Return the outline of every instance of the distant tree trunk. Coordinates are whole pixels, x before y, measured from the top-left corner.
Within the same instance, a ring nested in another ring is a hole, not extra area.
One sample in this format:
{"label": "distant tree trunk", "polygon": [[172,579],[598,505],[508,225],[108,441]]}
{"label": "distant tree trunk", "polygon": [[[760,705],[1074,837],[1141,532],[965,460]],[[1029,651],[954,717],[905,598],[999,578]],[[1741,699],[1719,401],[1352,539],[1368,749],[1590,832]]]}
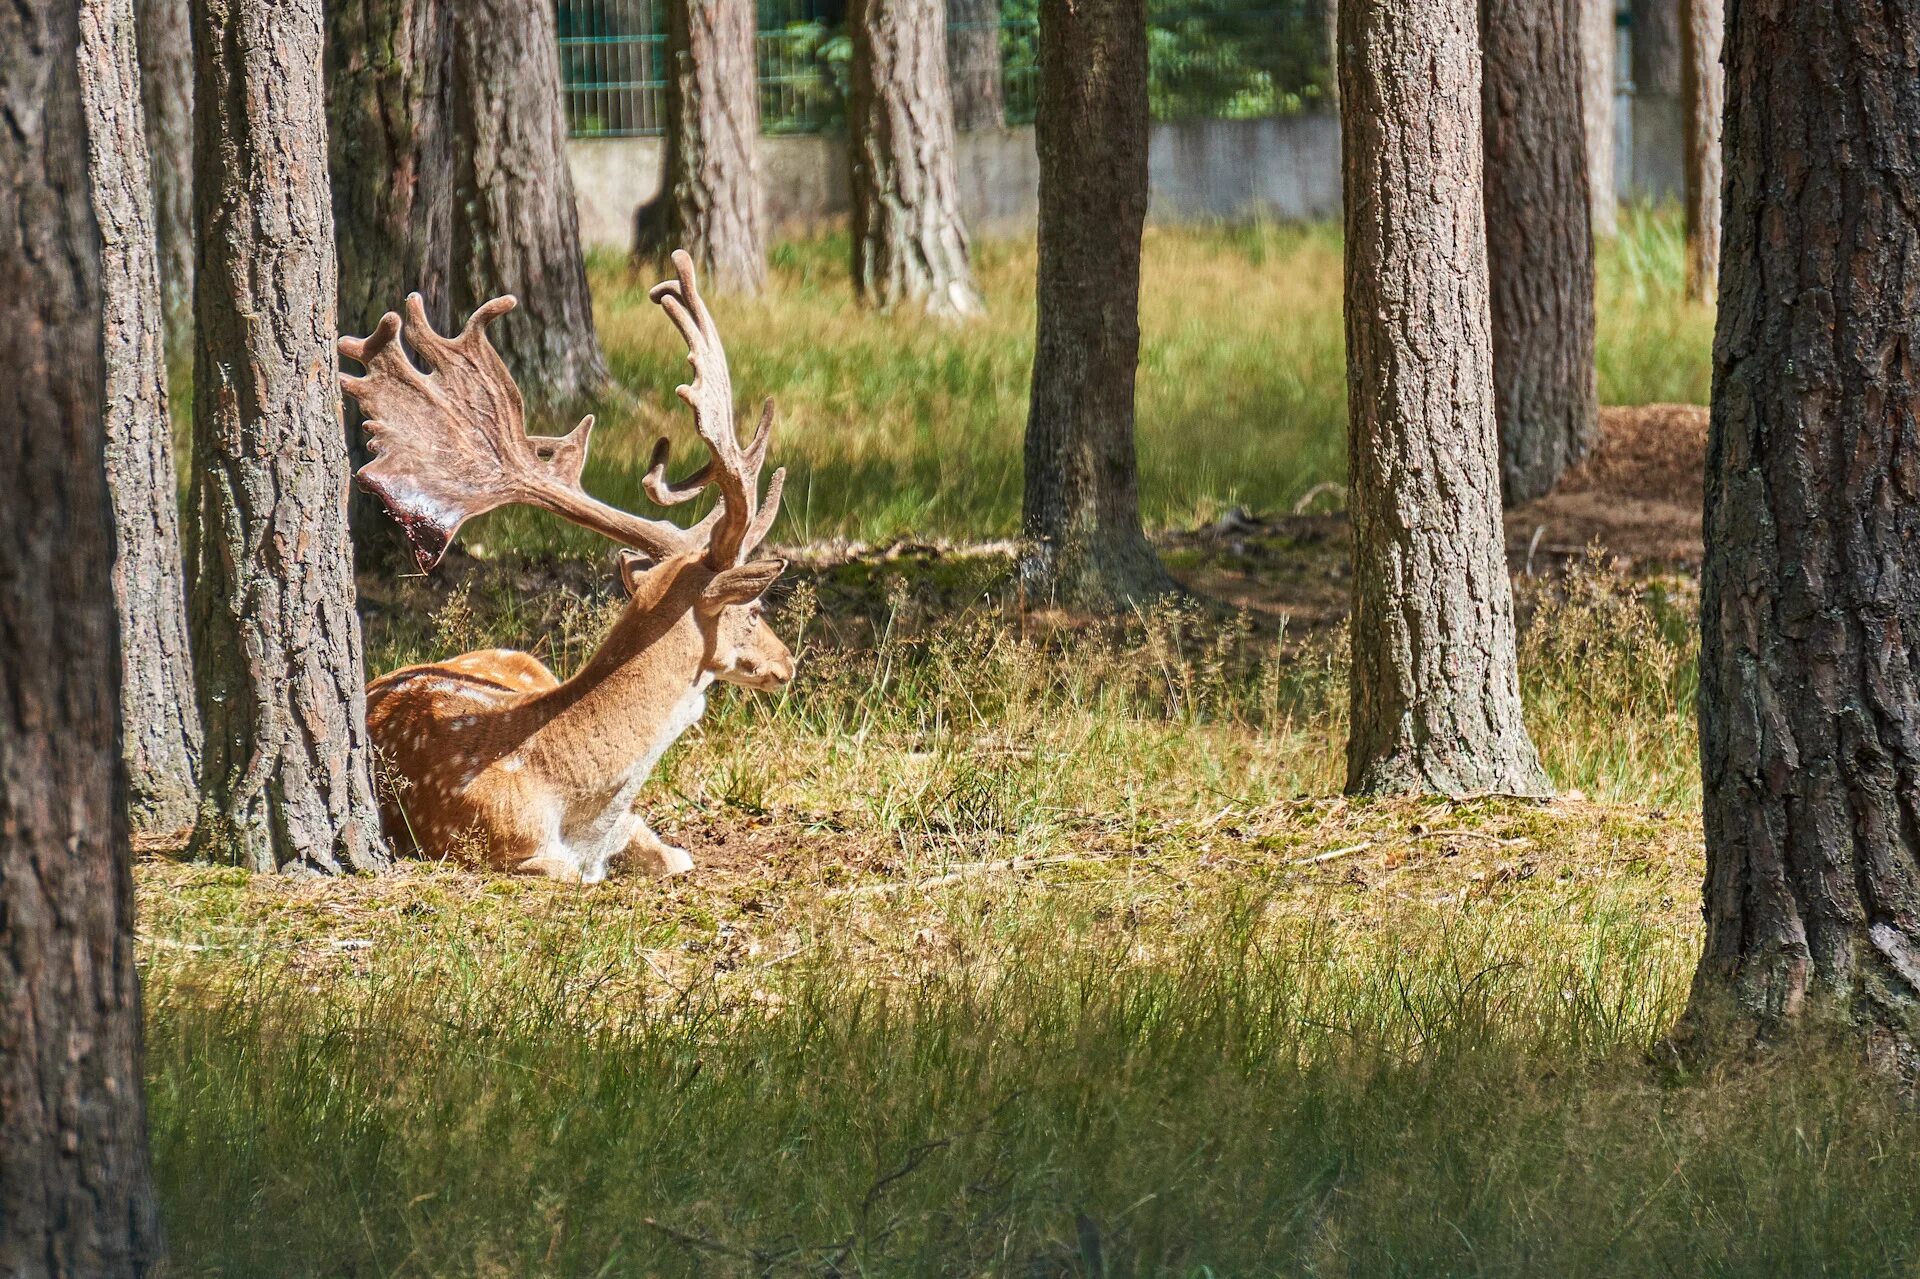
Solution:
{"label": "distant tree trunk", "polygon": [[1108,611],[1175,589],[1142,531],[1138,506],[1134,429],[1141,237],[1148,197],[1146,147],[1148,121],[1144,0],[1042,0],[1040,12],[1040,88],[1035,140],[1040,163],[1037,296],[1038,324],[1025,452],[1024,530],[1030,547],[1022,572],[1030,594]]}
{"label": "distant tree trunk", "polygon": [[[451,316],[447,303],[452,194],[452,170],[446,98],[450,50],[444,0],[341,0],[327,4],[327,93],[331,184],[338,264],[338,327],[343,333],[370,334],[383,312],[399,309],[408,292],[421,292],[434,322],[444,328]],[[349,522],[359,563],[392,567],[412,560],[380,501],[355,487],[349,499]],[[358,407],[348,400],[345,407],[350,466],[355,471],[368,460]]]}
{"label": "distant tree trunk", "polygon": [[522,0],[462,0],[453,6],[453,71],[452,86],[454,185],[449,306],[461,318],[496,294],[517,295],[519,308],[490,331],[490,337],[530,401],[560,413],[603,392],[609,376],[596,334],[565,147],[566,133],[553,5]]}
{"label": "distant tree trunk", "polygon": [[1587,153],[1587,169],[1593,236],[1605,238],[1613,236],[1617,229],[1617,203],[1613,111],[1616,70],[1615,0],[1579,0],[1582,12],[1580,44],[1583,63],[1582,91]]}
{"label": "distant tree trunk", "polygon": [[1354,588],[1348,789],[1353,792],[1546,793],[1549,789],[1522,721],[1509,581],[1501,525],[1482,185],[1481,64],[1472,0],[1345,0],[1340,34],[1346,245],[1345,271]]}
{"label": "distant tree trunk", "polygon": [[1721,135],[1725,86],[1721,62],[1725,0],[1683,0],[1686,10],[1683,40],[1684,62],[1682,84],[1687,143],[1685,162],[1687,293],[1691,299],[1712,303],[1716,297],[1721,231],[1720,208],[1722,178]]}
{"label": "distant tree trunk", "polygon": [[105,457],[117,534],[113,578],[121,638],[123,734],[130,769],[132,830],[155,847],[183,848],[196,816],[200,729],[194,706],[177,513],[178,492],[171,445],[146,133],[141,102],[132,0],[82,0],[80,74],[88,124],[88,150],[93,206],[102,240],[100,261],[105,350]]}
{"label": "distant tree trunk", "polygon": [[385,862],[372,790],[360,637],[345,509],[348,475],[335,356],[337,274],[324,134],[321,0],[196,0],[196,193],[198,230],[193,504],[197,514],[191,611],[204,740],[203,813],[194,841],[199,854],[259,869],[374,870]]}
{"label": "distant tree trunk", "polygon": [[97,227],[89,192],[86,125],[79,82],[79,7],[68,0],[15,0],[0,12],[0,308],[0,520],[0,632],[6,648],[0,659],[0,1274],[88,1279],[150,1274],[160,1247],[147,1152],[140,999],[135,965],[126,768],[118,729],[120,670],[115,599],[107,568],[114,558],[113,512],[104,470],[102,304]]}
{"label": "distant tree trunk", "polygon": [[150,153],[154,230],[158,246],[158,269],[168,350],[184,358],[190,353],[194,250],[192,174],[193,120],[193,52],[190,33],[189,0],[136,0],[140,77]]}
{"label": "distant tree trunk", "polygon": [[948,0],[948,54],[955,127],[962,131],[997,129],[1005,126],[1003,95],[999,0]]}
{"label": "distant tree trunk", "polygon": [[867,304],[884,310],[909,301],[921,303],[931,314],[960,318],[981,315],[985,307],[971,280],[968,236],[960,214],[951,102],[946,63],[944,0],[850,0],[848,21],[853,45],[851,89],[848,106],[851,164],[853,278],[857,294]]}
{"label": "distant tree trunk", "polygon": [[1920,82],[1910,62],[1920,3],[1883,4],[1870,31],[1837,5],[1732,3],[1726,15],[1726,224],[1706,476],[1700,704],[1706,854],[1705,944],[1694,985],[1695,1015],[1713,1024],[1728,1007],[1766,1033],[1808,1023],[1867,1029],[1876,1056],[1911,1075],[1920,1064],[1920,579],[1912,571],[1920,533],[1920,388],[1910,364],[1920,333],[1912,296],[1920,245],[1920,170],[1904,160],[1920,130]]}
{"label": "distant tree trunk", "polygon": [[1635,95],[1680,96],[1682,80],[1681,9],[1696,0],[1632,0],[1630,11],[1631,76]]}
{"label": "distant tree trunk", "polygon": [[669,0],[666,124],[661,190],[644,218],[636,218],[635,258],[647,262],[663,262],[676,247],[688,250],[701,270],[703,285],[711,291],[758,294],[765,285],[765,219],[758,163],[759,117],[755,11],[752,0]]}
{"label": "distant tree trunk", "polygon": [[1597,430],[1593,266],[1578,44],[1581,0],[1483,0],[1485,201],[1490,276],[1494,379],[1503,491],[1510,505],[1542,496],[1589,450]]}

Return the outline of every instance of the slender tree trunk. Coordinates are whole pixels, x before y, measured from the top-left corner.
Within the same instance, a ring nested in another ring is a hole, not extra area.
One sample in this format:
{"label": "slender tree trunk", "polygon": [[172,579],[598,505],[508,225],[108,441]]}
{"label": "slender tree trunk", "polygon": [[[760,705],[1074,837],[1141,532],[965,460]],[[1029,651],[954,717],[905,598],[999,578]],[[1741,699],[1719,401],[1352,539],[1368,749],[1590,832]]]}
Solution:
{"label": "slender tree trunk", "polygon": [[321,0],[196,0],[196,193],[198,230],[193,501],[197,515],[191,609],[204,741],[204,810],[194,841],[199,854],[260,869],[374,870],[385,862],[372,790],[359,629],[345,511],[348,472],[335,357],[337,273],[325,147]]}
{"label": "slender tree trunk", "polygon": [[147,1153],[140,1002],[135,964],[126,767],[118,731],[120,671],[115,601],[107,567],[114,559],[113,513],[104,470],[102,308],[99,237],[89,193],[87,135],[79,78],[80,7],[67,0],[18,0],[0,8],[0,256],[0,459],[0,629],[6,649],[0,656],[0,1275],[97,1279],[150,1274],[160,1247]]}
{"label": "slender tree trunk", "polygon": [[959,212],[951,101],[946,62],[944,0],[851,0],[848,19],[853,45],[851,89],[848,105],[851,164],[853,278],[857,294],[867,304],[884,310],[912,300],[936,315],[964,318],[984,313],[984,305],[971,280],[968,236]]}
{"label": "slender tree trunk", "polygon": [[1630,11],[1631,76],[1635,94],[1677,98],[1682,90],[1681,9],[1695,0],[1632,0]]}
{"label": "slender tree trunk", "polygon": [[1616,74],[1615,0],[1579,0],[1582,18],[1580,43],[1583,66],[1582,88],[1587,154],[1587,169],[1593,236],[1610,238],[1617,230],[1617,205],[1613,111]]}
{"label": "slender tree trunk", "polygon": [[1142,531],[1138,507],[1134,429],[1141,238],[1148,197],[1147,151],[1148,105],[1144,0],[1042,0],[1040,15],[1040,89],[1035,139],[1040,163],[1037,300],[1038,323],[1025,454],[1024,530],[1030,546],[1022,571],[1029,594],[1108,611],[1175,589]]}
{"label": "slender tree trunk", "polygon": [[1912,570],[1920,533],[1920,390],[1910,356],[1920,339],[1913,294],[1920,267],[1920,168],[1911,159],[1920,128],[1920,82],[1911,63],[1920,3],[1889,2],[1864,26],[1836,5],[1733,2],[1727,11],[1726,224],[1707,463],[1700,704],[1706,849],[1706,940],[1694,987],[1697,1016],[1732,1007],[1767,1030],[1827,1019],[1871,1028],[1881,1058],[1912,1073],[1920,1062],[1920,575]]}
{"label": "slender tree trunk", "polygon": [[1354,583],[1349,791],[1544,794],[1549,788],[1521,719],[1510,592],[1501,522],[1482,184],[1481,66],[1473,0],[1346,0],[1340,18],[1350,472]]}
{"label": "slender tree trunk", "polygon": [[1507,503],[1527,502],[1548,492],[1567,468],[1587,453],[1597,432],[1592,233],[1590,223],[1578,44],[1581,0],[1483,0],[1485,200],[1490,278],[1494,377],[1503,489]]}
{"label": "slender tree trunk", "polygon": [[758,163],[759,116],[754,4],[749,0],[669,0],[667,112],[661,192],[636,221],[634,256],[641,261],[663,262],[675,248],[687,249],[702,272],[703,283],[710,291],[758,294],[765,285],[765,219]]}
{"label": "slender tree trunk", "polygon": [[132,829],[154,847],[182,848],[195,820],[200,729],[194,707],[178,524],[178,492],[171,445],[146,134],[141,101],[131,0],[83,0],[80,75],[88,122],[89,167],[94,210],[102,238],[101,277],[105,350],[105,457],[118,541],[112,576],[121,636],[123,734],[130,769]]}
{"label": "slender tree trunk", "polygon": [[449,301],[454,315],[464,316],[495,295],[516,294],[520,307],[491,330],[489,335],[530,401],[559,412],[600,394],[609,377],[596,335],[565,148],[566,133],[553,5],[522,0],[461,0],[450,9],[454,19],[452,94],[454,179]]}
{"label": "slender tree trunk", "polygon": [[948,54],[955,127],[962,131],[997,129],[1005,126],[999,0],[948,0]]}
{"label": "slender tree trunk", "polygon": [[[418,291],[426,301],[430,318],[444,329],[451,315],[447,305],[452,193],[452,160],[448,134],[449,31],[444,0],[331,0],[327,5],[327,94],[331,183],[338,263],[339,330],[350,333],[371,333],[382,313],[398,309],[408,293]],[[391,567],[413,562],[379,499],[354,488],[349,501],[349,522],[359,563]],[[358,407],[348,400],[345,410],[351,469],[356,470],[368,460]]]}
{"label": "slender tree trunk", "polygon": [[189,0],[136,0],[140,80],[150,152],[153,218],[167,349],[184,359],[190,352],[194,252],[192,174],[193,120],[193,51],[190,33]]}
{"label": "slender tree trunk", "polygon": [[1687,143],[1685,160],[1686,282],[1688,298],[1711,303],[1716,297],[1721,233],[1720,205],[1722,177],[1721,134],[1725,86],[1721,58],[1726,0],[1682,0],[1686,8],[1682,43],[1684,58],[1682,84]]}

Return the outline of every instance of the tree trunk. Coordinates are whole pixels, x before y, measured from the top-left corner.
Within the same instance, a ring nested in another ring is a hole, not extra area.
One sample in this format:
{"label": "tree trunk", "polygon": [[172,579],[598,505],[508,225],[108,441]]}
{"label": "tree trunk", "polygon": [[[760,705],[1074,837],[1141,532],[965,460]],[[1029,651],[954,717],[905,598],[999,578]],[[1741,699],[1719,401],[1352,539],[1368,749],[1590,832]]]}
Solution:
{"label": "tree trunk", "polygon": [[1614,0],[1576,0],[1581,6],[1581,29],[1580,44],[1583,67],[1582,88],[1587,154],[1587,170],[1593,236],[1612,237],[1617,229],[1617,206],[1613,111],[1616,74],[1616,37]]}
{"label": "tree trunk", "polygon": [[666,124],[661,192],[636,221],[634,256],[641,261],[662,262],[678,247],[692,253],[708,291],[758,294],[765,285],[765,221],[758,162],[759,117],[754,6],[750,0],[669,0]]}
{"label": "tree trunk", "polygon": [[1911,368],[1917,326],[1912,297],[1920,252],[1920,171],[1911,158],[1920,127],[1920,82],[1911,63],[1920,2],[1890,2],[1865,26],[1834,6],[1735,3],[1727,13],[1726,227],[1706,475],[1700,704],[1706,849],[1705,944],[1693,991],[1697,1016],[1732,1007],[1767,1030],[1830,1018],[1876,1028],[1877,1055],[1911,1073],[1920,1062],[1920,584],[1912,549],[1920,543],[1920,389]]}
{"label": "tree trunk", "polygon": [[1685,171],[1686,287],[1690,299],[1712,303],[1716,297],[1721,232],[1720,207],[1722,177],[1721,134],[1725,87],[1721,56],[1724,26],[1724,0],[1684,0],[1686,11],[1683,41],[1684,62],[1682,83],[1686,139]]}
{"label": "tree trunk", "polygon": [[193,121],[193,51],[190,33],[189,0],[136,0],[140,80],[150,152],[153,218],[167,350],[185,357],[190,353],[194,252],[192,173]]}
{"label": "tree trunk", "polygon": [[[448,321],[448,246],[452,208],[452,167],[448,133],[449,29],[442,0],[340,0],[327,4],[327,96],[331,183],[338,263],[338,329],[351,334],[371,333],[383,312],[399,309],[408,292],[421,292],[433,322],[445,332]],[[392,568],[413,563],[403,539],[378,499],[354,487],[349,498],[349,523],[359,564]],[[359,408],[348,400],[345,416],[351,470],[368,462]]]}
{"label": "tree trunk", "polygon": [[948,7],[948,54],[955,129],[963,131],[997,129],[1005,127],[1003,95],[999,0],[950,0]]}
{"label": "tree trunk", "polygon": [[959,213],[952,110],[947,73],[944,0],[852,0],[848,11],[853,53],[848,115],[851,169],[853,279],[858,296],[869,305],[884,310],[912,300],[932,314],[962,319],[984,313],[984,305],[971,280],[968,236]]}
{"label": "tree trunk", "polygon": [[123,735],[129,765],[132,830],[153,847],[182,848],[196,818],[199,729],[194,700],[178,527],[178,500],[168,412],[147,144],[141,101],[131,0],[83,0],[80,74],[88,124],[88,150],[93,206],[102,240],[101,277],[105,351],[105,457],[117,538],[112,579],[121,633]]}
{"label": "tree trunk", "polygon": [[1696,0],[1632,0],[1630,11],[1631,76],[1636,97],[1646,95],[1676,98],[1682,91],[1681,9]]}
{"label": "tree trunk", "polygon": [[324,129],[321,0],[198,0],[195,7],[197,78],[196,191],[198,229],[193,504],[198,514],[190,605],[204,735],[203,815],[194,840],[198,853],[258,869],[374,870],[385,862],[371,782],[360,638],[345,510],[348,474],[335,355],[337,276]]}
{"label": "tree trunk", "polygon": [[1510,505],[1543,496],[1591,446],[1597,431],[1593,242],[1590,222],[1578,43],[1581,0],[1485,0],[1482,6],[1484,75],[1485,206],[1490,276],[1494,379],[1504,498]]}
{"label": "tree trunk", "polygon": [[1354,792],[1547,793],[1548,786],[1522,722],[1510,593],[1501,526],[1482,183],[1481,64],[1472,0],[1346,0],[1340,17],[1350,478],[1354,584],[1348,789]]}
{"label": "tree trunk", "polygon": [[1022,572],[1029,594],[1103,610],[1123,608],[1175,589],[1143,533],[1138,508],[1134,428],[1141,237],[1148,197],[1145,0],[1043,0],[1040,12],[1040,99],[1035,130],[1039,164],[1037,332],[1025,453],[1024,531],[1030,547]]}
{"label": "tree trunk", "polygon": [[151,1274],[160,1243],[147,1154],[140,999],[135,965],[126,772],[119,731],[120,661],[114,593],[106,567],[114,558],[113,514],[104,468],[101,252],[87,173],[87,132],[79,80],[80,7],[65,0],[16,0],[0,10],[0,241],[0,397],[0,540],[0,633],[7,647],[0,657],[0,1275],[87,1278]]}
{"label": "tree trunk", "polygon": [[454,180],[449,296],[452,314],[463,318],[489,298],[508,292],[518,297],[519,309],[489,330],[491,339],[530,401],[556,412],[568,411],[603,391],[609,378],[595,328],[565,147],[566,133],[553,5],[515,0],[463,0],[453,6],[452,96]]}

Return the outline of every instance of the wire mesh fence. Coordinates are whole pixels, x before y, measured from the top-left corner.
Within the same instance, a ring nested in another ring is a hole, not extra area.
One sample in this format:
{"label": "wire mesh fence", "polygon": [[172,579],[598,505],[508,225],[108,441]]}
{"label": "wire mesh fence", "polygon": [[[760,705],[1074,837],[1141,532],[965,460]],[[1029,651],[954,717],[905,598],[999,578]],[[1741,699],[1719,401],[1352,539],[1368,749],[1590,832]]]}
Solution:
{"label": "wire mesh fence", "polygon": [[[1330,77],[1325,0],[1299,0],[1277,5],[1271,0],[1149,0],[1149,96],[1155,118],[1260,118],[1307,110],[1327,100]],[[664,126],[666,0],[558,0],[556,13],[569,129],[579,138],[659,134]],[[758,67],[763,131],[776,134],[821,132],[842,127],[852,51],[840,0],[761,0],[758,6]],[[982,74],[974,60],[991,56],[991,44],[967,37],[990,25],[998,31],[998,103],[992,114],[1007,124],[1029,123],[1037,105],[1038,26],[1035,0],[1001,0],[998,22],[956,21],[948,26],[957,77]]]}

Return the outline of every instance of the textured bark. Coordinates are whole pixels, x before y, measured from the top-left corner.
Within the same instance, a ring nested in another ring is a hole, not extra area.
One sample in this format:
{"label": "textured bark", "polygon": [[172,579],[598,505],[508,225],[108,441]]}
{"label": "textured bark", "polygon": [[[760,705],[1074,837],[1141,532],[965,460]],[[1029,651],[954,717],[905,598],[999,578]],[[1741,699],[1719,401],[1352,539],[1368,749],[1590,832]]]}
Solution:
{"label": "textured bark", "polygon": [[1503,491],[1508,504],[1543,496],[1590,448],[1597,431],[1593,246],[1586,172],[1578,37],[1581,0],[1483,0],[1485,193],[1496,406]]}
{"label": "textured bark", "polygon": [[92,200],[101,239],[101,280],[105,352],[105,457],[117,537],[112,579],[121,634],[123,735],[130,773],[132,830],[154,847],[182,847],[196,817],[199,738],[189,651],[159,299],[148,156],[135,47],[134,14],[130,0],[82,0],[81,82],[86,111]]}
{"label": "textured bark", "polygon": [[337,383],[335,247],[327,173],[320,0],[199,0],[195,6],[197,69],[196,199],[198,228],[193,505],[197,513],[191,612],[204,741],[203,812],[194,840],[198,853],[258,869],[372,870],[385,861],[371,783],[360,638],[345,514],[348,468]]}
{"label": "textured bark", "polygon": [[1617,199],[1615,181],[1613,109],[1616,74],[1615,0],[1577,0],[1581,7],[1580,49],[1583,64],[1582,95],[1587,154],[1587,168],[1593,235],[1610,238],[1617,230]]}
{"label": "textured bark", "polygon": [[666,123],[661,190],[643,217],[637,217],[634,256],[643,262],[663,263],[676,247],[693,255],[707,292],[757,294],[765,287],[765,221],[758,162],[759,118],[754,6],[751,0],[668,0]]}
{"label": "textured bark", "polygon": [[609,376],[596,334],[580,242],[572,184],[564,148],[566,133],[553,5],[522,0],[462,0],[453,6],[452,100],[454,183],[449,306],[461,318],[495,295],[512,293],[520,307],[492,330],[492,339],[529,401],[561,412],[603,391]]}
{"label": "textured bark", "polygon": [[1030,545],[1022,570],[1030,595],[1101,609],[1120,608],[1175,589],[1142,531],[1138,507],[1134,426],[1141,237],[1148,197],[1147,149],[1148,107],[1144,0],[1043,0],[1040,12],[1040,85],[1035,141],[1040,163],[1036,343],[1025,451],[1024,532]]}
{"label": "textured bark", "polygon": [[[331,183],[338,263],[338,326],[343,333],[370,333],[384,312],[398,309],[408,292],[421,292],[434,323],[446,327],[453,170],[448,135],[449,29],[443,0],[329,0],[327,7],[327,93]],[[410,562],[402,537],[376,497],[355,489],[350,496],[349,522],[359,563],[392,568]],[[347,441],[353,470],[369,461],[357,406],[346,404]]]}
{"label": "textured bark", "polygon": [[857,294],[867,304],[884,310],[912,300],[934,315],[962,318],[982,314],[985,307],[971,280],[968,236],[959,212],[952,109],[946,62],[944,0],[851,0],[848,21],[854,47],[848,106],[852,210],[852,271]]}
{"label": "textured bark", "polygon": [[150,157],[154,231],[157,241],[158,269],[168,349],[185,355],[190,349],[194,246],[192,217],[193,61],[188,0],[135,0],[141,85]]}
{"label": "textured bark", "polygon": [[1004,128],[1003,71],[1000,44],[1000,16],[998,0],[948,0],[948,56],[955,128],[964,131]]}
{"label": "textured bark", "polygon": [[1341,50],[1350,480],[1354,584],[1348,789],[1355,792],[1544,793],[1549,789],[1521,719],[1510,590],[1501,525],[1482,187],[1481,64],[1472,0],[1347,0],[1341,11]]}
{"label": "textured bark", "polygon": [[1721,136],[1725,83],[1721,57],[1724,28],[1725,0],[1682,0],[1686,7],[1682,44],[1684,59],[1682,83],[1683,114],[1686,130],[1685,177],[1686,286],[1690,299],[1714,302],[1717,286],[1721,232],[1720,204],[1722,179]]}
{"label": "textured bark", "polygon": [[1632,0],[1630,11],[1631,76],[1635,95],[1677,97],[1681,92],[1682,66],[1682,9],[1696,0]]}
{"label": "textured bark", "polygon": [[0,250],[0,447],[0,769],[0,1275],[89,1279],[150,1273],[159,1248],[147,1155],[125,767],[118,730],[120,670],[114,594],[106,567],[114,556],[113,517],[104,468],[102,314],[99,237],[88,188],[87,137],[79,81],[79,9],[71,0],[18,0],[0,8]]}
{"label": "textured bark", "polygon": [[1913,1072],[1920,1030],[1920,589],[1913,548],[1920,543],[1920,391],[1911,357],[1920,339],[1920,78],[1913,73],[1920,3],[1884,2],[1865,23],[1835,5],[1733,2],[1727,10],[1726,219],[1706,481],[1700,708],[1706,849],[1705,944],[1695,983],[1697,1008],[1727,1001],[1768,1029],[1835,1016],[1874,1026],[1882,1058]]}

